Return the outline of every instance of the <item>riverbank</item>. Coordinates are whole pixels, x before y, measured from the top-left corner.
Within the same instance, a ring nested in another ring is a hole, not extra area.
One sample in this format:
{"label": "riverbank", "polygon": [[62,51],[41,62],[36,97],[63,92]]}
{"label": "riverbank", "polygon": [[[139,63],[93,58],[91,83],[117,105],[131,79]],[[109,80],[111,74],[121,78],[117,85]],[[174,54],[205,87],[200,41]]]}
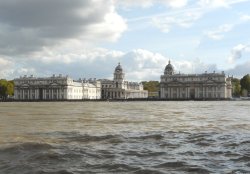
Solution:
{"label": "riverbank", "polygon": [[0,100],[0,102],[127,102],[144,101],[235,101],[250,100],[250,98],[240,98],[222,99],[168,99],[150,98],[138,98],[134,99],[92,99],[74,100],[13,100],[15,99]]}

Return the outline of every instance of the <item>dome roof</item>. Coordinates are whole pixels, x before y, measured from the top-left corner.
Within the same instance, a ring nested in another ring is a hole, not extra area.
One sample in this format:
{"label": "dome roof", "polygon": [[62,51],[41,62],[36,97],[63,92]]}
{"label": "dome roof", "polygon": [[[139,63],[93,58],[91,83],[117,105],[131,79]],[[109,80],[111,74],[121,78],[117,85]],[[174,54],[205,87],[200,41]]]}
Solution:
{"label": "dome roof", "polygon": [[122,67],[119,62],[118,65],[115,69],[115,72],[119,72],[123,71]]}
{"label": "dome roof", "polygon": [[168,65],[166,65],[165,69],[164,74],[171,75],[175,74],[174,73],[174,68],[170,62],[170,59]]}

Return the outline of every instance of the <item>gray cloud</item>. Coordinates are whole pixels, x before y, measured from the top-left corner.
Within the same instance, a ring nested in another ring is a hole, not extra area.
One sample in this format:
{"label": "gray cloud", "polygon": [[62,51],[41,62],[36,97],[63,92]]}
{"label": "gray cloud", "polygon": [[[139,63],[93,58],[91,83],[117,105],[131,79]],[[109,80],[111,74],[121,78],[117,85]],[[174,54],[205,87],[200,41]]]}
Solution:
{"label": "gray cloud", "polygon": [[250,74],[250,61],[248,61],[242,64],[237,65],[233,68],[230,69],[226,71],[227,74],[232,75],[238,78],[242,78],[244,75],[249,74]]}
{"label": "gray cloud", "polygon": [[236,60],[241,59],[243,52],[249,52],[249,47],[250,49],[249,45],[242,44],[238,44],[238,45],[234,47],[231,51],[231,54],[228,60],[229,60],[230,63],[234,63]]}
{"label": "gray cloud", "polygon": [[[127,80],[135,81],[150,80],[159,80],[164,71],[164,69],[168,62],[169,58],[157,53],[154,53],[147,50],[139,49],[124,53],[119,51],[108,50],[99,48],[87,51],[83,51],[76,54],[61,54],[57,53],[52,55],[46,53],[37,55],[31,55],[35,58],[32,59],[24,57],[20,57],[13,63],[10,58],[0,58],[0,76],[5,74],[5,78],[11,79],[23,75],[50,76],[53,74],[61,74],[68,75],[74,79],[83,78],[111,78],[112,80],[114,69],[120,61],[126,74],[125,76]],[[249,72],[250,63],[249,61],[241,65],[238,65],[231,69],[227,70],[219,70],[215,64],[208,64],[203,62],[199,59],[188,61],[177,60],[171,59],[171,63],[175,66],[176,73],[180,72],[186,74],[199,73],[203,73],[206,71],[210,73],[214,71],[219,72],[224,71],[228,74],[238,77],[241,77]]]}
{"label": "gray cloud", "polygon": [[[49,46],[66,42],[67,39],[90,39],[96,35],[110,33],[110,37],[117,36],[124,31],[124,28],[118,31],[110,31],[109,26],[101,26],[103,27],[101,31],[98,25],[105,23],[107,19],[106,16],[111,14],[116,17],[116,22],[123,19],[114,11],[114,3],[110,0],[105,1],[101,0],[100,1],[88,0],[75,0],[73,1],[65,0],[0,0],[0,55],[23,54],[39,50],[45,46]],[[89,40],[85,40],[85,42],[89,42]],[[102,40],[103,38],[98,38]],[[110,38],[105,38],[107,40]]]}
{"label": "gray cloud", "polygon": [[10,25],[13,26],[29,28],[33,28],[57,26],[63,26],[69,22],[73,25],[81,21],[79,17],[73,14],[74,10],[79,7],[81,1],[77,0],[72,2],[63,0],[62,1],[58,0],[52,0],[54,1],[46,0],[41,1],[37,0],[11,0],[5,1],[1,0],[0,3],[0,17],[1,21]]}
{"label": "gray cloud", "polygon": [[[78,52],[74,54],[64,54],[59,52],[51,55],[46,53],[36,55],[34,54],[32,59],[27,58],[23,57],[23,58],[20,57],[14,66],[15,67],[11,77],[9,78],[14,78],[20,75],[30,75],[32,74],[36,76],[49,76],[53,74],[67,74],[76,79],[80,77],[84,77],[88,78],[92,77],[101,78],[112,78],[114,69],[120,61],[126,74],[126,79],[131,80],[139,81],[146,80],[158,80],[163,73],[165,67],[170,59],[158,53],[154,53],[147,50],[138,49],[124,53],[119,51],[114,51],[103,49],[94,49],[92,50]],[[171,60],[171,62],[174,66],[177,74],[180,70],[182,74],[183,73],[203,73],[206,71],[210,72],[217,71],[216,65],[212,64],[206,64],[199,60],[193,61],[181,61]]]}
{"label": "gray cloud", "polygon": [[160,76],[159,76],[163,71],[168,59],[163,56],[162,55],[145,50],[135,50],[125,53],[117,51],[113,51],[102,49],[98,49],[96,50],[89,50],[89,52],[82,52],[75,55],[70,54],[60,55],[47,55],[45,54],[33,55],[33,59],[22,57],[20,57],[16,60],[12,70],[8,70],[13,73],[9,75],[9,79],[17,77],[21,75],[30,75],[32,74],[36,76],[49,76],[53,74],[58,74],[60,73],[65,75],[67,74],[76,79],[80,77],[83,78],[113,78],[114,69],[120,61],[126,74],[126,79],[131,80],[139,81],[144,80],[158,80]]}

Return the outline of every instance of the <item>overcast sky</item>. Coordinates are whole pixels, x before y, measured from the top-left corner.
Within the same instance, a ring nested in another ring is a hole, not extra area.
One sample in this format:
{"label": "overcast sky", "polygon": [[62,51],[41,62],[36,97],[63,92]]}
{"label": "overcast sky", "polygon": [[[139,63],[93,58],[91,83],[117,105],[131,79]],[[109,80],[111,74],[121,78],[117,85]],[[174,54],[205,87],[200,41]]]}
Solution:
{"label": "overcast sky", "polygon": [[76,79],[81,78],[112,78],[115,66],[120,62],[126,74],[126,79],[138,81],[147,80],[159,80],[169,59],[174,66],[176,72],[187,73],[219,72],[224,71],[228,74],[238,77],[250,73],[250,0],[71,0],[0,0],[0,78],[12,79],[23,75],[50,76],[54,74],[68,75]]}

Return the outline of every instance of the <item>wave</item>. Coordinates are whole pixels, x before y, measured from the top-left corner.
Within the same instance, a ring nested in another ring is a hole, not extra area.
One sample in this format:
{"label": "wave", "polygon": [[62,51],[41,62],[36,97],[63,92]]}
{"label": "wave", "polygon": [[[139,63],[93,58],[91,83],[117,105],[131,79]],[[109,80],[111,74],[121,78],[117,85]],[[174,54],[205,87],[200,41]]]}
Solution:
{"label": "wave", "polygon": [[45,143],[28,142],[24,143],[13,145],[12,146],[1,149],[0,148],[0,153],[3,154],[16,154],[21,153],[27,151],[31,152],[34,151],[40,151],[47,150],[53,148],[53,146],[49,144]]}
{"label": "wave", "polygon": [[173,162],[167,162],[160,164],[154,167],[159,168],[176,168],[183,167],[187,166],[187,163],[185,162],[180,161],[177,161]]}
{"label": "wave", "polygon": [[75,173],[65,170],[51,171],[42,170],[40,171],[34,171],[34,174],[73,174]]}
{"label": "wave", "polygon": [[227,171],[236,171],[241,170],[237,167],[242,165],[242,171],[250,171],[249,160],[250,162],[249,145],[250,140],[248,135],[241,135],[240,137],[236,134],[221,134],[214,132],[201,132],[197,133],[191,132],[175,132],[171,131],[167,132],[149,132],[139,133],[123,132],[120,134],[110,134],[96,135],[82,134],[79,132],[54,132],[43,134],[36,134],[45,140],[52,139],[56,141],[32,142],[28,142],[13,144],[7,147],[0,147],[0,173],[6,173],[10,174],[18,173],[22,174],[27,173],[50,174],[107,173],[168,173],[167,171],[174,173],[227,173]]}

